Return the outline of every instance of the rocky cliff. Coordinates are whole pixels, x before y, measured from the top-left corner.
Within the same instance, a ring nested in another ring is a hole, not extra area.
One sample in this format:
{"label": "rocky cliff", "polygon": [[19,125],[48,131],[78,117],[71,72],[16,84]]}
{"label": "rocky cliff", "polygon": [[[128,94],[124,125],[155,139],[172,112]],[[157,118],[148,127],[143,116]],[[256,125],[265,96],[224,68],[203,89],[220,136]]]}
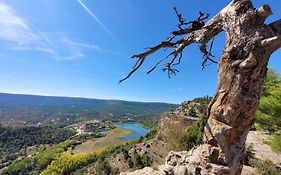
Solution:
{"label": "rocky cliff", "polygon": [[[157,134],[152,138],[144,140],[143,142],[135,145],[127,151],[124,151],[117,154],[113,155],[108,159],[111,167],[116,170],[120,172],[128,171],[132,171],[138,168],[143,168],[145,163],[150,167],[157,169],[159,165],[165,164],[165,159],[171,150],[186,150],[186,147],[182,144],[177,144],[180,142],[184,142],[184,139],[187,128],[198,121],[201,117],[205,115],[204,112],[206,109],[210,99],[209,96],[205,98],[198,98],[191,101],[187,101],[182,103],[177,109],[163,114],[158,124],[157,130]],[[138,155],[141,161],[136,162],[136,154]],[[141,162],[145,158],[149,158],[145,162]],[[142,165],[133,165],[139,163]]]}
{"label": "rocky cliff", "polygon": [[[155,138],[147,142],[136,145],[135,149],[139,149],[141,150],[149,143],[155,143],[156,147],[150,146],[154,150],[164,150],[166,151],[157,153],[158,161],[154,162],[148,167],[133,171],[129,169],[127,170],[132,172],[124,172],[120,175],[185,175],[194,174],[187,171],[192,167],[199,174],[210,174],[202,171],[196,163],[190,164],[190,162],[200,162],[204,155],[200,156],[202,154],[201,150],[207,150],[211,151],[205,154],[213,155],[209,153],[213,150],[204,147],[204,145],[187,151],[170,151],[171,150],[175,150],[169,147],[169,143],[177,137],[176,133],[179,132],[193,123],[199,119],[199,116],[204,116],[204,113],[200,113],[200,107],[202,104],[192,101],[183,103],[177,110],[164,114],[160,121],[158,129],[159,131]],[[250,158],[256,162],[254,167],[244,165],[242,171],[242,175],[256,175],[265,174],[267,172],[257,171],[259,164],[257,163],[265,164],[269,170],[264,171],[271,171],[271,174],[276,175],[281,175],[281,164],[280,162],[281,154],[274,153],[265,142],[270,139],[268,134],[258,131],[250,131],[247,140],[246,146],[251,148],[250,153],[245,153],[245,156],[250,156]],[[211,174],[216,174],[222,167],[212,167],[213,170]],[[146,148],[145,151],[140,151],[140,154],[153,155]],[[170,126],[174,127],[174,133],[170,133]],[[164,157],[159,154],[165,154],[165,159]],[[162,144],[157,144],[159,140]],[[152,156],[153,160],[156,156]],[[165,152],[169,150],[169,153]],[[216,155],[216,152],[212,153]],[[193,155],[199,155],[197,156],[191,156]],[[178,142],[174,144],[179,144]],[[269,169],[272,168],[272,171]]]}

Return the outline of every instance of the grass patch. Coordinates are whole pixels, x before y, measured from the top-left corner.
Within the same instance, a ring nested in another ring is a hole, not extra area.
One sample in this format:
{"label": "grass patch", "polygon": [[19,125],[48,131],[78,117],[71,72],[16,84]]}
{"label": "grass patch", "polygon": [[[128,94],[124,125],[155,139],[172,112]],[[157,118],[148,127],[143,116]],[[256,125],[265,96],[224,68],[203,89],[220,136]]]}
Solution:
{"label": "grass patch", "polygon": [[176,123],[169,123],[165,132],[164,140],[167,144],[169,150],[180,151],[189,150],[195,146],[196,146],[202,143],[204,126],[206,121],[204,117],[201,117],[199,120],[193,123],[188,126],[180,125]]}
{"label": "grass patch", "polygon": [[281,135],[274,135],[271,141],[269,141],[269,145],[271,146],[272,150],[278,153],[281,153]]}
{"label": "grass patch", "polygon": [[253,159],[250,162],[251,166],[255,167],[258,171],[260,174],[265,175],[281,175],[281,171],[275,167],[275,166],[272,162],[268,161],[264,161]]}
{"label": "grass patch", "polygon": [[111,130],[110,130],[106,136],[104,137],[92,140],[88,140],[79,145],[74,148],[73,153],[76,154],[84,154],[88,153],[101,149],[105,147],[118,145],[124,142],[119,139],[127,135],[132,133],[134,131],[123,129],[125,128],[116,128]]}

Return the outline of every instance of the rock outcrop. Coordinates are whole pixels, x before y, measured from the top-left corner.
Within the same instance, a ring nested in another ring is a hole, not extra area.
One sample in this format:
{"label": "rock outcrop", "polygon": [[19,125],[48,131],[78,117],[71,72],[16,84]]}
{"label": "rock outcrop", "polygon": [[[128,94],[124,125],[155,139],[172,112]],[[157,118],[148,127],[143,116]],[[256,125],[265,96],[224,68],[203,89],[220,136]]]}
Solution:
{"label": "rock outcrop", "polygon": [[[177,152],[171,151],[167,157],[166,156],[165,164],[159,166],[157,170],[150,168],[152,167],[147,167],[143,169],[132,172],[124,172],[119,175],[141,175],[145,174],[156,175],[192,175],[195,173],[187,171],[192,167],[198,174],[206,175],[204,174],[214,174],[221,173],[221,167],[215,167],[209,163],[204,166],[212,166],[213,171],[209,172],[204,172],[201,168],[199,162],[197,165],[196,162],[202,161],[201,157],[205,156],[203,155],[198,155],[201,151],[200,149],[209,150],[211,149],[200,146],[198,148],[187,151]],[[280,164],[281,166],[281,154],[276,153],[272,151],[269,145],[265,144],[266,141],[270,140],[270,136],[264,132],[256,131],[251,131],[248,136],[246,143],[248,146],[252,144],[255,155],[254,158],[264,161],[269,161],[273,163],[277,168],[281,169]],[[260,175],[256,169],[252,167],[248,166],[243,166],[242,170],[241,175]],[[190,156],[197,154],[198,156]],[[207,152],[206,154],[211,154]],[[192,164],[189,163],[192,162]]]}
{"label": "rock outcrop", "polygon": [[[157,131],[158,131],[154,138],[146,140],[141,143],[135,145],[127,151],[118,153],[113,155],[108,158],[109,165],[115,170],[120,172],[129,171],[133,171],[135,167],[129,167],[128,161],[132,158],[134,153],[137,153],[142,158],[145,154],[149,159],[150,168],[146,168],[139,171],[145,174],[153,172],[151,168],[154,168],[157,169],[159,165],[165,164],[165,159],[171,150],[170,142],[173,142],[173,136],[170,130],[177,132],[177,129],[181,131],[185,129],[190,125],[199,119],[199,116],[205,115],[201,112],[207,111],[206,110],[207,105],[210,99],[208,96],[203,98],[198,98],[192,101],[187,101],[183,103],[176,109],[172,111],[164,113],[161,118],[158,125]],[[177,126],[176,128],[173,126]]]}
{"label": "rock outcrop", "polygon": [[[199,118],[196,117],[184,116],[182,109],[189,109],[185,104],[172,112],[168,112],[163,115],[158,125],[158,132],[154,138],[145,141],[141,143],[135,145],[129,150],[125,153],[123,152],[113,155],[108,158],[109,163],[112,168],[120,172],[128,171],[132,171],[134,167],[130,167],[128,164],[128,160],[133,157],[133,154],[136,153],[141,157],[146,156],[149,158],[149,163],[152,168],[156,168],[160,165],[165,163],[165,158],[171,150],[170,143],[173,138],[169,138],[171,134],[168,128],[172,128],[169,126],[178,126],[178,128],[173,128],[173,130],[181,130],[191,124]],[[144,171],[148,172],[149,168],[146,168]]]}
{"label": "rock outcrop", "polygon": [[268,133],[259,131],[250,131],[247,138],[246,145],[248,146],[252,146],[253,151],[254,155],[254,158],[265,162],[268,161],[272,162],[277,168],[281,170],[281,153],[277,153],[273,151],[272,151],[271,147],[267,144],[265,143],[272,139],[270,135]]}

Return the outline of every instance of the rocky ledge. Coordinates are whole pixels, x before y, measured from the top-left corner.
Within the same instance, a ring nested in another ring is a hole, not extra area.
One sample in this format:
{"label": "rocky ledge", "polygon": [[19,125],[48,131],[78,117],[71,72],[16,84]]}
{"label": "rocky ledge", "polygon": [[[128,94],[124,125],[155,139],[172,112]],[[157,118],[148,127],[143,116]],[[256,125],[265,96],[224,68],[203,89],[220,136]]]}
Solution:
{"label": "rocky ledge", "polygon": [[[219,174],[223,174],[223,172],[218,172],[215,170],[222,170],[221,167],[214,167],[218,165],[216,165],[207,163],[204,167],[209,167],[213,171],[208,171],[208,168],[203,168],[200,164],[202,161],[203,154],[210,154],[208,153],[201,152],[201,150],[209,150],[205,147],[208,145],[202,145],[193,150],[187,151],[177,152],[171,151],[167,157],[166,156],[165,164],[158,167],[158,171],[150,167],[146,167],[140,170],[132,172],[124,172],[119,175],[198,175],[200,174],[204,175],[206,174],[210,175]],[[276,167],[280,169],[281,162],[281,154],[275,153],[271,149],[265,142],[269,140],[270,136],[263,132],[256,131],[252,131],[248,134],[246,145],[253,145],[254,154],[254,158],[265,161],[271,161]],[[242,175],[259,175],[256,169],[248,166],[244,166],[242,170]],[[231,172],[227,172],[227,167],[222,171],[225,171],[225,174],[231,174]]]}

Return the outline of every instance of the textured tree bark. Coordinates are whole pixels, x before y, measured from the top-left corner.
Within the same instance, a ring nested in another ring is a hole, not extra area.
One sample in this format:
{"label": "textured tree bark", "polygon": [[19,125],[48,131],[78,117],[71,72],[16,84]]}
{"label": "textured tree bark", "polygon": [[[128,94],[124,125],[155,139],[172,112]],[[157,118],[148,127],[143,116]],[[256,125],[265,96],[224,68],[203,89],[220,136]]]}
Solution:
{"label": "textured tree bark", "polygon": [[[255,112],[259,102],[261,90],[266,76],[267,66],[270,56],[273,52],[281,47],[281,20],[268,25],[264,24],[267,17],[271,15],[271,11],[269,6],[265,5],[257,9],[254,8],[251,0],[234,0],[200,29],[186,34],[184,38],[174,43],[166,42],[169,46],[176,46],[176,49],[170,54],[174,55],[172,63],[180,52],[187,46],[193,43],[205,44],[212,38],[220,32],[225,31],[226,35],[226,43],[225,48],[219,61],[217,90],[208,109],[207,123],[204,130],[204,144],[193,150],[189,154],[184,153],[185,160],[179,163],[171,160],[175,157],[183,157],[179,155],[172,154],[168,156],[166,164],[169,170],[162,170],[167,174],[177,174],[177,169],[186,168],[185,174],[205,175],[209,174],[226,175],[235,175],[241,173],[243,159],[242,156],[247,135],[251,126],[254,121]],[[137,65],[134,71],[141,65],[147,56],[164,47],[163,43],[142,54],[136,55],[141,63]]]}

